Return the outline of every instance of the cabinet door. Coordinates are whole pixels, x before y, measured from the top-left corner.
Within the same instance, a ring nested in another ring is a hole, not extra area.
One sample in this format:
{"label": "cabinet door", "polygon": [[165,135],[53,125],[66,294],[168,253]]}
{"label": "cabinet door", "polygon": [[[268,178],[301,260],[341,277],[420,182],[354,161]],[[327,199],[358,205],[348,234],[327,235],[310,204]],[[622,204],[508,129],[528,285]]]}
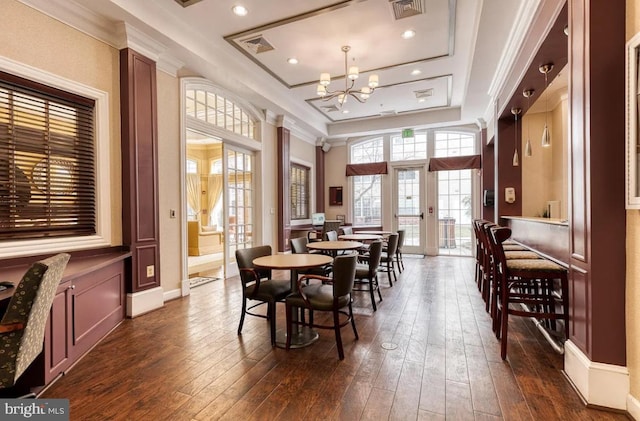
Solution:
{"label": "cabinet door", "polygon": [[46,329],[44,345],[45,371],[45,384],[49,383],[59,374],[72,364],[71,356],[71,319],[72,315],[71,311],[72,299],[71,301],[73,291],[71,281],[60,285],[56,293],[52,306]]}
{"label": "cabinet door", "polygon": [[120,261],[73,280],[73,325],[72,329],[73,357],[78,359],[124,319],[125,313],[124,296],[124,263]]}

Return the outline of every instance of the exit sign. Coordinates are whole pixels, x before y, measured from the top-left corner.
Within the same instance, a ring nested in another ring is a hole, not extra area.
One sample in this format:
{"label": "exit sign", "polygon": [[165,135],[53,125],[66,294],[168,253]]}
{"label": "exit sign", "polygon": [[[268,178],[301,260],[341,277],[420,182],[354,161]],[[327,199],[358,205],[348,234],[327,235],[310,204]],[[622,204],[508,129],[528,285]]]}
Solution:
{"label": "exit sign", "polygon": [[412,129],[403,129],[402,132],[402,138],[413,138],[414,136],[414,130]]}

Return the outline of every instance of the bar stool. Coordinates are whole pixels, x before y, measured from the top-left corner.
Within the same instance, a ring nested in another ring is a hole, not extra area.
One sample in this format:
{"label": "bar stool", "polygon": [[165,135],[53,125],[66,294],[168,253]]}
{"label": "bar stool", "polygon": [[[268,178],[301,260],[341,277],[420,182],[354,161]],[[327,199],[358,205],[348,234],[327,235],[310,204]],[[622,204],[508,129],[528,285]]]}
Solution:
{"label": "bar stool", "polygon": [[[568,285],[567,270],[561,266],[547,259],[507,259],[502,244],[507,239],[511,236],[511,229],[504,227],[491,227],[490,236],[492,251],[494,258],[494,280],[492,294],[495,301],[495,314],[494,325],[499,322],[499,329],[496,329],[496,335],[501,342],[501,359],[506,359],[507,352],[508,316],[513,315],[531,317],[553,321],[552,326],[556,325],[554,321],[560,319],[564,321],[564,335],[568,339],[569,329],[568,296]],[[558,279],[560,286],[560,298],[562,309],[560,313],[556,311],[555,283]]]}

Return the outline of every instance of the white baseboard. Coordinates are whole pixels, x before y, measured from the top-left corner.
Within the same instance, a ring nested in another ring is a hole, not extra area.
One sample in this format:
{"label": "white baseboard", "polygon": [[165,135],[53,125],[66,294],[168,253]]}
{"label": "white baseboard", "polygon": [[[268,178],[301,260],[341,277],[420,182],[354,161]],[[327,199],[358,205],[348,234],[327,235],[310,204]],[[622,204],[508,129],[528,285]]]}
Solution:
{"label": "white baseboard", "polygon": [[160,286],[152,289],[142,291],[135,293],[131,293],[127,294],[127,317],[135,317],[153,310],[163,307],[164,303],[163,290]]}
{"label": "white baseboard", "polygon": [[629,394],[627,397],[627,410],[628,414],[632,416],[634,420],[640,420],[640,401],[631,395]]}
{"label": "white baseboard", "polygon": [[166,291],[163,294],[163,301],[165,302],[182,297],[182,290],[178,288],[172,290]]}
{"label": "white baseboard", "polygon": [[435,256],[439,255],[439,248],[437,247],[427,247],[426,251],[426,255],[429,256]]}
{"label": "white baseboard", "polygon": [[593,362],[574,344],[569,340],[564,343],[565,350],[564,371],[587,403],[593,405],[616,409],[627,410],[627,403],[629,395],[629,375],[627,367],[601,363]]}
{"label": "white baseboard", "polygon": [[186,296],[190,295],[190,283],[189,279],[183,279],[181,285],[181,294],[182,296]]}

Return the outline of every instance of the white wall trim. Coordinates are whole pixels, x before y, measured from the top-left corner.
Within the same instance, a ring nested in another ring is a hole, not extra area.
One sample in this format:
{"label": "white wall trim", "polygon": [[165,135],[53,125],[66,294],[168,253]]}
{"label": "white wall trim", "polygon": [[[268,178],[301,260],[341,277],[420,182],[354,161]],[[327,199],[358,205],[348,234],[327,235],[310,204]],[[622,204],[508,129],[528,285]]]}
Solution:
{"label": "white wall trim", "polygon": [[159,308],[163,307],[164,303],[164,295],[162,287],[156,287],[154,288],[135,293],[127,293],[127,317],[135,317]]}
{"label": "white wall trim", "polygon": [[183,279],[181,282],[181,293],[183,297],[185,296],[189,296],[190,294],[190,283],[189,279]]}
{"label": "white wall trim", "polygon": [[163,298],[164,302],[183,297],[182,296],[182,292],[180,288],[177,288],[172,290],[166,291],[163,294]]}
{"label": "white wall trim", "polygon": [[630,416],[634,419],[636,420],[640,420],[640,401],[634,397],[630,394],[627,397],[627,411]]}
{"label": "white wall trim", "polygon": [[593,362],[574,344],[569,340],[564,343],[565,352],[564,371],[582,397],[588,404],[610,408],[626,410],[629,397],[629,375],[627,367]]}
{"label": "white wall trim", "polygon": [[95,139],[96,157],[95,161],[96,181],[96,235],[90,236],[40,239],[5,242],[0,248],[0,257],[13,257],[61,251],[68,251],[107,246],[111,245],[112,236],[111,215],[112,211],[111,199],[110,130],[109,93],[104,91],[4,57],[0,57],[0,70],[40,83],[95,100]]}

